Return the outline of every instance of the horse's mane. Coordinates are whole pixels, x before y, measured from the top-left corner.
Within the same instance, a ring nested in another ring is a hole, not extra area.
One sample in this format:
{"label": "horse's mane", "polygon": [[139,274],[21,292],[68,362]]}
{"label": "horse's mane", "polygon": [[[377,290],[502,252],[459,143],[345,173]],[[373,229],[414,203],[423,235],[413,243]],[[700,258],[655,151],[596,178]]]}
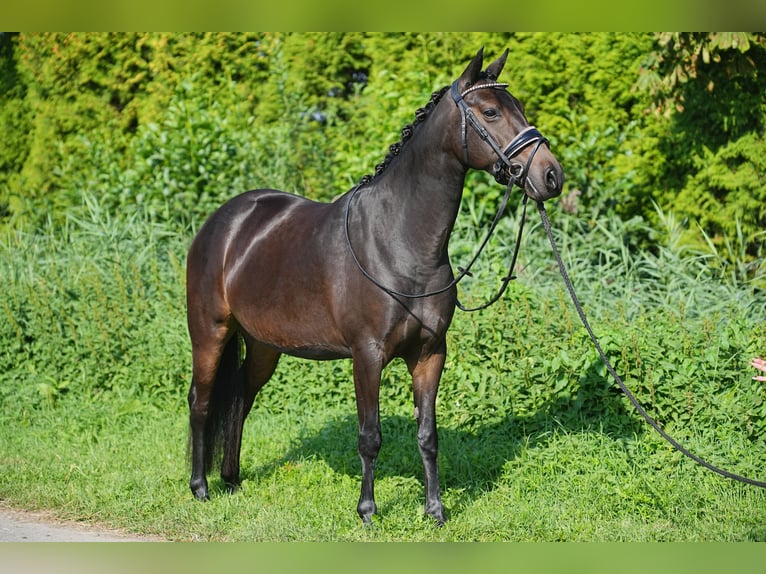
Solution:
{"label": "horse's mane", "polygon": [[426,120],[436,105],[451,86],[446,86],[435,92],[433,92],[429,101],[425,106],[416,110],[414,122],[405,126],[401,132],[401,138],[399,142],[392,144],[389,148],[389,152],[383,161],[376,166],[374,174],[367,174],[359,182],[358,187],[366,185],[381,174],[395,157],[399,154],[403,145],[411,138],[414,133],[416,128]]}

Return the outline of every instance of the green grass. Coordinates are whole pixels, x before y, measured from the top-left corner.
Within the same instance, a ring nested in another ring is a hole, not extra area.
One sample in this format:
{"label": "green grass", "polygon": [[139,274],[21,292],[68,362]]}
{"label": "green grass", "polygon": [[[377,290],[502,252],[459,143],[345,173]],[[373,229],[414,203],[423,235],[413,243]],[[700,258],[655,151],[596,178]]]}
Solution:
{"label": "green grass", "polygon": [[[176,540],[288,541],[766,541],[766,492],[710,474],[674,451],[644,424],[609,380],[567,300],[539,229],[527,234],[522,252],[524,269],[501,303],[482,314],[458,314],[449,335],[450,352],[437,403],[443,496],[450,521],[441,529],[423,516],[422,469],[416,444],[409,379],[401,363],[387,368],[380,396],[384,444],[377,466],[376,497],[380,511],[373,528],[364,528],[355,512],[360,480],[350,363],[283,360],[273,380],[263,389],[245,426],[242,459],[242,489],[234,495],[226,494],[218,476],[211,476],[211,502],[197,503],[188,489],[186,402],[190,359],[183,307],[183,259],[190,232],[179,233],[138,218],[113,222],[93,205],[90,218],[59,229],[29,233],[6,231],[0,241],[0,270],[5,281],[0,317],[0,500],[18,508],[50,509],[61,518],[102,524]],[[717,268],[711,254],[688,253],[668,239],[652,253],[622,249],[635,223],[603,220],[560,238],[567,260],[594,327],[615,366],[648,409],[681,442],[714,464],[762,480],[766,477],[766,409],[763,385],[753,381],[748,359],[766,350],[766,304],[756,279]],[[491,267],[502,268],[503,241],[465,295],[479,299],[493,289]],[[473,240],[458,235],[456,250]],[[565,231],[571,220],[557,223]]]}
{"label": "green grass", "polygon": [[[396,415],[383,418],[384,446],[380,458],[376,493],[380,514],[373,528],[363,528],[354,510],[359,486],[353,417],[336,412],[303,413],[301,417],[268,413],[257,407],[247,426],[243,456],[243,488],[235,495],[226,494],[218,477],[211,479],[211,502],[197,503],[188,491],[185,458],[185,414],[183,410],[144,408],[115,417],[115,410],[129,411],[125,404],[80,405],[68,399],[65,404],[29,419],[4,420],[0,485],[5,501],[21,507],[52,508],[60,518],[99,523],[174,540],[299,541],[681,541],[741,541],[766,539],[764,492],[713,476],[680,457],[651,435],[619,437],[595,430],[570,432],[561,429],[531,437],[522,435],[510,420],[503,429],[481,429],[474,434],[449,426],[441,427],[444,498],[451,520],[441,529],[422,515],[423,496],[412,423]],[[747,442],[735,437],[716,448],[743,466],[759,464]],[[691,438],[690,447],[705,450],[706,436]],[[490,462],[476,468],[479,460]]]}

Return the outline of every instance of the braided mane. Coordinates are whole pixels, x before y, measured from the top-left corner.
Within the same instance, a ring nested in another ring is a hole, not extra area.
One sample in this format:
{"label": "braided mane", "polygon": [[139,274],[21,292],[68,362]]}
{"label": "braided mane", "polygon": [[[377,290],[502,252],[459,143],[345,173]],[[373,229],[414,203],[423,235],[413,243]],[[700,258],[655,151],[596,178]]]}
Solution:
{"label": "braided mane", "polygon": [[375,177],[380,175],[390,163],[400,152],[402,147],[412,136],[416,128],[426,120],[436,105],[448,90],[450,86],[446,86],[435,92],[433,92],[429,101],[425,106],[415,111],[415,121],[411,124],[406,125],[401,132],[401,138],[399,142],[393,144],[389,147],[389,151],[384,160],[375,167],[375,171],[373,175],[367,174],[359,182],[358,187],[369,184]]}

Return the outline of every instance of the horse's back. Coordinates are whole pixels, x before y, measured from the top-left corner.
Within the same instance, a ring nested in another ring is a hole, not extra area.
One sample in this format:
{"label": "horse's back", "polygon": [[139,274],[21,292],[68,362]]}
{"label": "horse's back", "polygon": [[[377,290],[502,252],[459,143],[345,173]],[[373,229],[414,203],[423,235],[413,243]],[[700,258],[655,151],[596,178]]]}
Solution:
{"label": "horse's back", "polygon": [[243,193],[227,201],[207,219],[196,235],[189,249],[187,265],[191,267],[203,263],[214,265],[221,264],[225,267],[231,258],[236,259],[247,252],[248,247],[288,226],[295,228],[298,220],[320,225],[329,204],[318,203],[296,195],[274,189],[259,189]]}

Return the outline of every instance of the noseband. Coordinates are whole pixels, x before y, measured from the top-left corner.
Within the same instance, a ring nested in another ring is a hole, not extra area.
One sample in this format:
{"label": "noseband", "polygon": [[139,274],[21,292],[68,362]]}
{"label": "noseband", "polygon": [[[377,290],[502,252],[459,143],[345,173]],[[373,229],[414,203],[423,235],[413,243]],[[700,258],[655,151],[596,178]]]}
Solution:
{"label": "noseband", "polygon": [[[474,128],[482,140],[488,143],[499,158],[493,166],[492,173],[498,183],[505,185],[511,185],[515,184],[522,188],[524,187],[531,163],[537,151],[542,144],[549,146],[549,141],[533,126],[529,126],[518,134],[505,148],[501,149],[499,145],[479,120],[463,98],[471,92],[481,89],[507,88],[508,84],[504,83],[490,82],[471,86],[460,93],[456,81],[451,86],[451,95],[461,114],[461,132],[464,163],[468,165],[468,152],[467,131],[468,123]],[[510,161],[527,147],[534,144],[534,147],[524,165]]]}

